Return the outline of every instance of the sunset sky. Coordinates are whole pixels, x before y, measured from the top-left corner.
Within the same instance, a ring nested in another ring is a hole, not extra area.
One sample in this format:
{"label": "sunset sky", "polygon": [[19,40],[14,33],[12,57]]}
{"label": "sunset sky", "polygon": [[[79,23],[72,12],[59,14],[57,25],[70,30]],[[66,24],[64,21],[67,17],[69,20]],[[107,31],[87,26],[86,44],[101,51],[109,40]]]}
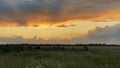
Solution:
{"label": "sunset sky", "polygon": [[120,0],[0,0],[0,44],[13,43],[11,44],[22,43],[36,43],[40,44],[49,43],[65,43],[65,44],[69,43],[73,44],[84,43],[99,43],[116,44],[120,44]]}

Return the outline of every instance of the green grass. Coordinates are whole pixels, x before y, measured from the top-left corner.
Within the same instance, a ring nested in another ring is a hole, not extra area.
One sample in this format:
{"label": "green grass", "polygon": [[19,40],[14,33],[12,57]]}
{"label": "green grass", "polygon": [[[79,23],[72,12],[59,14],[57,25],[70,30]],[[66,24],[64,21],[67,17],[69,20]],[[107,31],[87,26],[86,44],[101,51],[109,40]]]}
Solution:
{"label": "green grass", "polygon": [[64,51],[38,51],[40,50],[34,51],[25,51],[17,53],[18,52],[12,52],[1,54],[0,55],[0,68],[120,68],[120,47],[90,47],[90,51],[68,51],[70,50]]}

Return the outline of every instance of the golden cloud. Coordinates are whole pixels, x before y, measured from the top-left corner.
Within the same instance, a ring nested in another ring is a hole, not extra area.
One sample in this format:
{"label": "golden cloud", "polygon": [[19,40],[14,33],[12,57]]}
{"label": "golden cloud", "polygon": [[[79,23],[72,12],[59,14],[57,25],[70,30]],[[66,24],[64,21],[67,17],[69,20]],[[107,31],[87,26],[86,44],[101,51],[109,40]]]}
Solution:
{"label": "golden cloud", "polygon": [[88,1],[90,0],[74,0],[76,1],[70,0],[54,0],[50,1],[42,0],[34,0],[28,1],[30,0],[23,1],[25,0],[17,1],[19,0],[13,1],[14,0],[8,1],[10,0],[5,1],[1,0],[0,4],[2,4],[2,3],[7,6],[5,7],[2,6],[4,5],[0,5],[0,14],[3,14],[0,17],[0,27],[5,27],[28,26],[36,26],[36,27],[41,25],[54,26],[58,26],[62,25],[69,24],[76,22],[88,22],[103,21],[104,19],[119,18],[120,18],[120,10],[118,6],[120,6],[120,1],[118,0],[106,0],[108,1],[103,0],[99,1],[95,0]]}

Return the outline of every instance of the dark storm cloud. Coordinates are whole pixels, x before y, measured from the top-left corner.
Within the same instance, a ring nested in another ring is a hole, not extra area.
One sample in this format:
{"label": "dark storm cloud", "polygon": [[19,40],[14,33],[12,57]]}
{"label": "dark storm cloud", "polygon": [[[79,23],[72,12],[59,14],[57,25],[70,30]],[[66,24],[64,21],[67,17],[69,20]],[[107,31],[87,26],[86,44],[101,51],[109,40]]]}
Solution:
{"label": "dark storm cloud", "polygon": [[[36,26],[42,24],[53,24],[51,25],[58,24],[63,24],[68,21],[73,20],[85,21],[98,20],[102,18],[103,19],[107,17],[115,16],[115,12],[119,11],[120,1],[120,0],[0,0],[0,22],[3,23],[9,24],[14,22],[21,26],[21,25],[23,26],[32,25]],[[120,13],[116,13],[119,15],[120,15]],[[105,14],[105,13],[107,13],[106,17]],[[113,15],[110,14],[113,13]],[[71,21],[70,23],[72,23]],[[2,26],[1,24],[0,26]]]}

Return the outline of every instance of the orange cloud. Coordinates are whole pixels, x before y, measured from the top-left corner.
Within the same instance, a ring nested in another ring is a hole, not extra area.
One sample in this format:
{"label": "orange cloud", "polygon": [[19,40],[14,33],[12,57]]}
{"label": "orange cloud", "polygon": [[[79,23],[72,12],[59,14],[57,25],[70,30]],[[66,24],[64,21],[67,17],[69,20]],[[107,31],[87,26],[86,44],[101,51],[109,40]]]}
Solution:
{"label": "orange cloud", "polygon": [[[104,0],[99,1],[93,0],[92,1],[86,0],[85,1],[79,0],[74,0],[76,1],[70,0],[60,0],[46,1],[38,0],[40,1],[35,0],[29,1],[20,1],[16,0],[16,2],[12,1],[14,0],[8,1],[8,0],[4,2],[6,6],[7,5],[9,5],[5,8],[0,5],[0,14],[4,14],[1,16],[0,17],[0,26],[3,27],[7,26],[5,27],[24,26],[35,26],[35,27],[43,25],[52,26],[57,26],[61,25],[70,24],[76,22],[91,22],[102,21],[106,19],[119,18],[120,18],[120,10],[118,6],[120,6],[120,1],[118,0],[113,1],[113,0],[106,1]],[[2,0],[1,3],[1,4],[3,3]],[[3,8],[5,9],[7,10],[3,10]],[[3,12],[4,11],[6,12]],[[17,23],[14,23],[15,22]]]}
{"label": "orange cloud", "polygon": [[3,22],[1,24],[0,22],[0,27],[16,27],[21,26],[17,23],[12,23],[14,22],[10,23],[11,22],[7,23]]}

